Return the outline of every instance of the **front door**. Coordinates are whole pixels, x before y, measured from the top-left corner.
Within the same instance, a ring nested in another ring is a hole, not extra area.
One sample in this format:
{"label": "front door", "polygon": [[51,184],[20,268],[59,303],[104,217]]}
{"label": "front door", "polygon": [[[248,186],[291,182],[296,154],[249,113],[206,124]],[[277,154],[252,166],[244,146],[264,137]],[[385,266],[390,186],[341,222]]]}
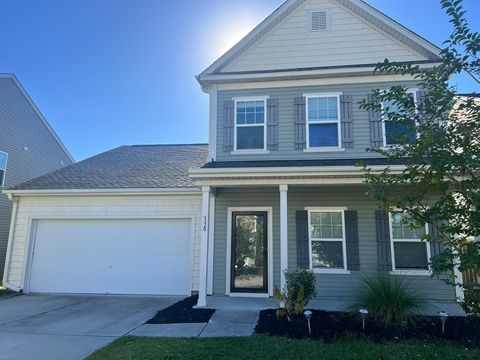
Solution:
{"label": "front door", "polygon": [[234,212],[232,215],[232,245],[231,268],[231,281],[230,288],[231,292],[256,293],[268,293],[267,258],[267,212]]}

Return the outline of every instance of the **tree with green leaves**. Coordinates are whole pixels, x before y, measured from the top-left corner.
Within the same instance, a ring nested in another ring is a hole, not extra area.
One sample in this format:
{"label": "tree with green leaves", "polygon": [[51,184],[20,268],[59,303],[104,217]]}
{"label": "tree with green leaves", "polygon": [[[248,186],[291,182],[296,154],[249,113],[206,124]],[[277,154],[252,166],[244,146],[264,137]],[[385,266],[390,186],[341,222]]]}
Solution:
{"label": "tree with green leaves", "polygon": [[415,99],[406,87],[396,86],[386,91],[374,90],[373,101],[363,101],[361,107],[365,110],[379,112],[386,123],[393,124],[396,145],[383,148],[368,149],[385,157],[392,163],[404,165],[403,170],[388,167],[381,171],[374,170],[363,164],[370,195],[381,202],[387,212],[405,212],[409,227],[415,228],[430,223],[433,230],[421,238],[425,241],[437,242],[442,251],[431,259],[432,276],[440,276],[453,285],[460,286],[464,289],[463,309],[469,314],[480,315],[480,288],[477,282],[463,284],[455,274],[456,267],[461,273],[480,274],[480,242],[474,240],[480,239],[480,98],[476,95],[458,96],[456,87],[449,85],[451,76],[466,73],[480,86],[480,34],[470,29],[461,0],[441,0],[441,5],[448,15],[453,26],[452,34],[440,54],[442,63],[430,70],[416,65],[395,63],[387,60],[376,67],[376,72],[401,74],[416,79],[423,91],[420,99]]}

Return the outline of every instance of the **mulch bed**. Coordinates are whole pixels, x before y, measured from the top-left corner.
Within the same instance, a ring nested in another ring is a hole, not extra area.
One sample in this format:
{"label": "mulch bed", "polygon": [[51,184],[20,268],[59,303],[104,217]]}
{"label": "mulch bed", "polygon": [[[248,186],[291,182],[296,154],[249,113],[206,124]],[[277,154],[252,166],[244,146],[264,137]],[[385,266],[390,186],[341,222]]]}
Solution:
{"label": "mulch bed", "polygon": [[164,324],[187,323],[203,323],[208,322],[210,318],[215,311],[214,309],[196,309],[192,308],[197,304],[198,299],[198,295],[191,296],[168,307],[160,311],[151,319],[146,322],[146,324]]}
{"label": "mulch bed", "polygon": [[8,298],[20,295],[22,295],[22,293],[20,292],[16,292],[9,289],[5,289],[3,288],[1,289],[0,290],[0,298]]}
{"label": "mulch bed", "polygon": [[[427,316],[417,316],[400,328],[386,329],[375,324],[372,320],[366,319],[365,331],[362,330],[362,320],[356,315],[343,312],[329,312],[312,310],[311,328],[312,332],[310,339],[322,339],[329,343],[350,334],[355,334],[368,337],[375,341],[396,341],[404,339],[414,339],[435,342],[444,340],[457,342],[465,346],[480,346],[480,318],[455,317],[451,316],[447,319],[445,327],[445,334],[442,334],[441,322],[437,317]],[[303,316],[296,317],[290,322],[285,318],[277,319],[276,313],[274,309],[260,311],[260,316],[255,329],[255,333],[277,336],[286,336],[292,338],[308,338],[308,323]]]}

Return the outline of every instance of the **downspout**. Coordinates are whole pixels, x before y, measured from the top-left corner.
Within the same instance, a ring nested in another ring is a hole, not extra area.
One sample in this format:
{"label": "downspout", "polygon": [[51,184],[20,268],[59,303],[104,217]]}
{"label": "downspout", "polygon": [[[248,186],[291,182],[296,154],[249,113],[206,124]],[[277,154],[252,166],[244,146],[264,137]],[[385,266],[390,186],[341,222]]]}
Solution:
{"label": "downspout", "polygon": [[12,193],[8,193],[7,196],[9,200],[13,202],[12,216],[11,216],[9,236],[8,239],[4,270],[3,281],[2,280],[3,285],[12,290],[16,291],[20,291],[21,289],[20,287],[13,285],[8,282],[9,271],[11,259],[12,250],[16,227],[16,221],[18,213],[18,204],[19,200],[16,196],[15,198]]}

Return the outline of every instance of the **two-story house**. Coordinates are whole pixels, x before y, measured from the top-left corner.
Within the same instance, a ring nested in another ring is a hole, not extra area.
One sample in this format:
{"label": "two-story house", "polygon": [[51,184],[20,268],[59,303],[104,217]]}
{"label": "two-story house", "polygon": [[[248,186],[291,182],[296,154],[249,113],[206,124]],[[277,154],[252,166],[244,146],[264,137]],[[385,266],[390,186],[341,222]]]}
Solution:
{"label": "two-story house", "polygon": [[[7,188],[71,164],[74,160],[52,128],[40,112],[17,79],[13,74],[0,74],[0,189]],[[12,204],[4,194],[0,194],[0,278],[3,273],[12,211]]]}
{"label": "two-story house", "polygon": [[367,196],[361,169],[354,165],[361,160],[379,169],[391,165],[393,170],[402,170],[400,164],[390,164],[367,148],[393,145],[401,127],[383,121],[379,114],[361,110],[359,102],[370,97],[373,88],[387,89],[394,85],[407,86],[418,100],[423,92],[414,79],[405,76],[373,73],[375,65],[385,59],[431,68],[441,61],[437,47],[362,1],[356,0],[288,0],[236,45],[197,77],[202,89],[210,95],[209,145],[132,146],[115,149],[6,191],[18,204],[17,225],[26,226],[26,230],[11,236],[10,253],[24,260],[10,263],[5,279],[11,288],[31,292],[55,292],[183,294],[199,291],[199,306],[208,305],[208,295],[272,297],[274,286],[283,287],[285,280],[283,272],[301,267],[313,269],[317,278],[317,297],[324,299],[352,298],[364,275],[379,269],[411,278],[417,289],[428,299],[438,301],[455,301],[457,294],[454,288],[430,276],[427,263],[437,249],[419,238],[430,228],[409,229],[402,224],[401,215],[391,217],[378,210],[378,204]]}
{"label": "two-story house", "polygon": [[[423,93],[415,79],[403,76],[373,73],[375,65],[387,58],[391,61],[433,67],[440,61],[439,48],[360,0],[294,0],[286,2],[235,46],[196,78],[210,97],[210,127],[209,164],[190,172],[204,193],[204,202],[211,202],[209,244],[207,258],[214,277],[208,277],[206,293],[240,296],[272,296],[274,286],[284,285],[283,271],[303,267],[312,269],[317,275],[317,295],[322,298],[350,298],[359,286],[362,274],[379,269],[411,277],[419,291],[431,299],[455,300],[455,289],[429,277],[428,262],[437,249],[419,240],[428,227],[412,230],[402,224],[401,215],[392,217],[378,210],[378,204],[367,197],[361,169],[354,165],[361,160],[374,167],[383,168],[388,164],[377,154],[366,149],[395,145],[400,126],[384,121],[378,113],[360,110],[359,102],[371,98],[372,89],[387,89],[394,85],[408,86],[417,102]],[[393,169],[401,169],[401,165],[391,164]]]}

